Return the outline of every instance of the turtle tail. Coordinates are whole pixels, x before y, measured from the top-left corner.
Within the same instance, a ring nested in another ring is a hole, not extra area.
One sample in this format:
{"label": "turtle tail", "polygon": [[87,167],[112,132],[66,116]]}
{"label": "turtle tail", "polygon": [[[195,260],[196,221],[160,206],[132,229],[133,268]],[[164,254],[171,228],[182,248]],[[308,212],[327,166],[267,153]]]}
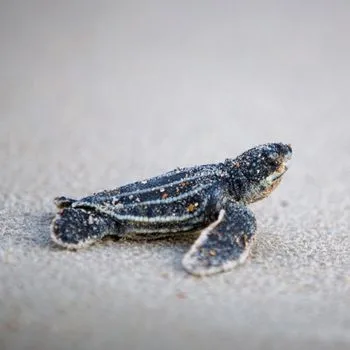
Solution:
{"label": "turtle tail", "polygon": [[59,197],[57,197],[54,199],[54,203],[58,209],[69,208],[76,200],[63,196]]}
{"label": "turtle tail", "polygon": [[76,249],[85,247],[104,237],[104,236],[118,233],[118,223],[109,217],[103,214],[92,212],[86,209],[67,207],[61,210],[52,221],[51,228],[51,238],[56,244],[69,249]]}

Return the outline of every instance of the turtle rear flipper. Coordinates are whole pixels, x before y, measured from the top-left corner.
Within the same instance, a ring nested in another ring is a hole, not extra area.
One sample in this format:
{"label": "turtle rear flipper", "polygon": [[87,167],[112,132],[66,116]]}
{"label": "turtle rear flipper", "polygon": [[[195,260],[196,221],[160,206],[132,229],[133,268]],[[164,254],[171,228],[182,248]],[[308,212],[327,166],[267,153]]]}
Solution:
{"label": "turtle rear flipper", "polygon": [[57,214],[52,223],[51,228],[51,237],[55,243],[66,248],[75,249],[81,248],[91,244],[107,235],[117,234],[120,229],[120,224],[104,214],[94,212],[81,208],[73,208],[69,207],[67,208],[63,208],[61,212]]}
{"label": "turtle rear flipper", "polygon": [[239,264],[244,262],[248,255],[253,237],[256,230],[256,221],[254,216],[250,209],[243,205],[235,202],[227,201],[220,213],[216,221],[212,223],[202,231],[199,237],[184,257],[182,263],[185,270],[190,273],[199,276],[209,275],[229,270]]}

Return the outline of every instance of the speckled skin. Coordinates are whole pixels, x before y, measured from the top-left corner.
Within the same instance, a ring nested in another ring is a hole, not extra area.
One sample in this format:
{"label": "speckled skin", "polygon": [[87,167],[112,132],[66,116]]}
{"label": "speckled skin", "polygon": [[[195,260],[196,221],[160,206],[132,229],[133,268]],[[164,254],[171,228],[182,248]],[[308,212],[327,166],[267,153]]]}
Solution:
{"label": "speckled skin", "polygon": [[246,205],[266,197],[280,182],[282,176],[287,169],[286,165],[292,154],[291,146],[279,142],[258,146],[247,151],[235,159],[228,159],[221,163],[178,169],[150,179],[133,183],[110,191],[105,191],[77,200],[61,197],[55,199],[55,204],[59,210],[52,224],[52,239],[61,246],[74,249],[88,245],[108,235],[120,237],[134,237],[157,238],[187,231],[202,230],[201,234],[183,259],[183,266],[187,272],[197,275],[207,275],[228,270],[245,260],[249,253],[249,249],[256,230],[256,223],[253,213]]}

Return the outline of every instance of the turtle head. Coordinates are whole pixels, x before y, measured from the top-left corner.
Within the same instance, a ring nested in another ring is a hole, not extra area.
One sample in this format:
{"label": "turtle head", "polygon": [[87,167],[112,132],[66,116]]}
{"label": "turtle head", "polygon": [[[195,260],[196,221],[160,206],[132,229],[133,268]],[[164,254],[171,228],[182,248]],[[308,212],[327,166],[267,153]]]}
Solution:
{"label": "turtle head", "polygon": [[291,158],[292,154],[292,150],[291,145],[280,143],[270,143],[255,147],[245,152],[233,160],[227,160],[231,169],[232,179],[232,188],[235,198],[246,203],[251,203],[266,197],[276,188],[281,181],[283,175],[288,169],[287,164]]}

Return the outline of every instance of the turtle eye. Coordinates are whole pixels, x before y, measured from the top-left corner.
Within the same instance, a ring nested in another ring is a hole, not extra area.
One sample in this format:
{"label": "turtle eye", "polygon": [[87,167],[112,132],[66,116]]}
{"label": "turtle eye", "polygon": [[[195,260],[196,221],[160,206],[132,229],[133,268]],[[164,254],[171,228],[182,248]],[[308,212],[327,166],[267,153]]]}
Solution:
{"label": "turtle eye", "polygon": [[272,165],[276,165],[278,162],[279,156],[277,152],[271,152],[270,154],[269,152],[266,158],[266,159],[268,163],[268,164]]}
{"label": "turtle eye", "polygon": [[280,155],[276,152],[272,152],[269,154],[269,158],[274,159],[272,160],[277,160],[279,156]]}

